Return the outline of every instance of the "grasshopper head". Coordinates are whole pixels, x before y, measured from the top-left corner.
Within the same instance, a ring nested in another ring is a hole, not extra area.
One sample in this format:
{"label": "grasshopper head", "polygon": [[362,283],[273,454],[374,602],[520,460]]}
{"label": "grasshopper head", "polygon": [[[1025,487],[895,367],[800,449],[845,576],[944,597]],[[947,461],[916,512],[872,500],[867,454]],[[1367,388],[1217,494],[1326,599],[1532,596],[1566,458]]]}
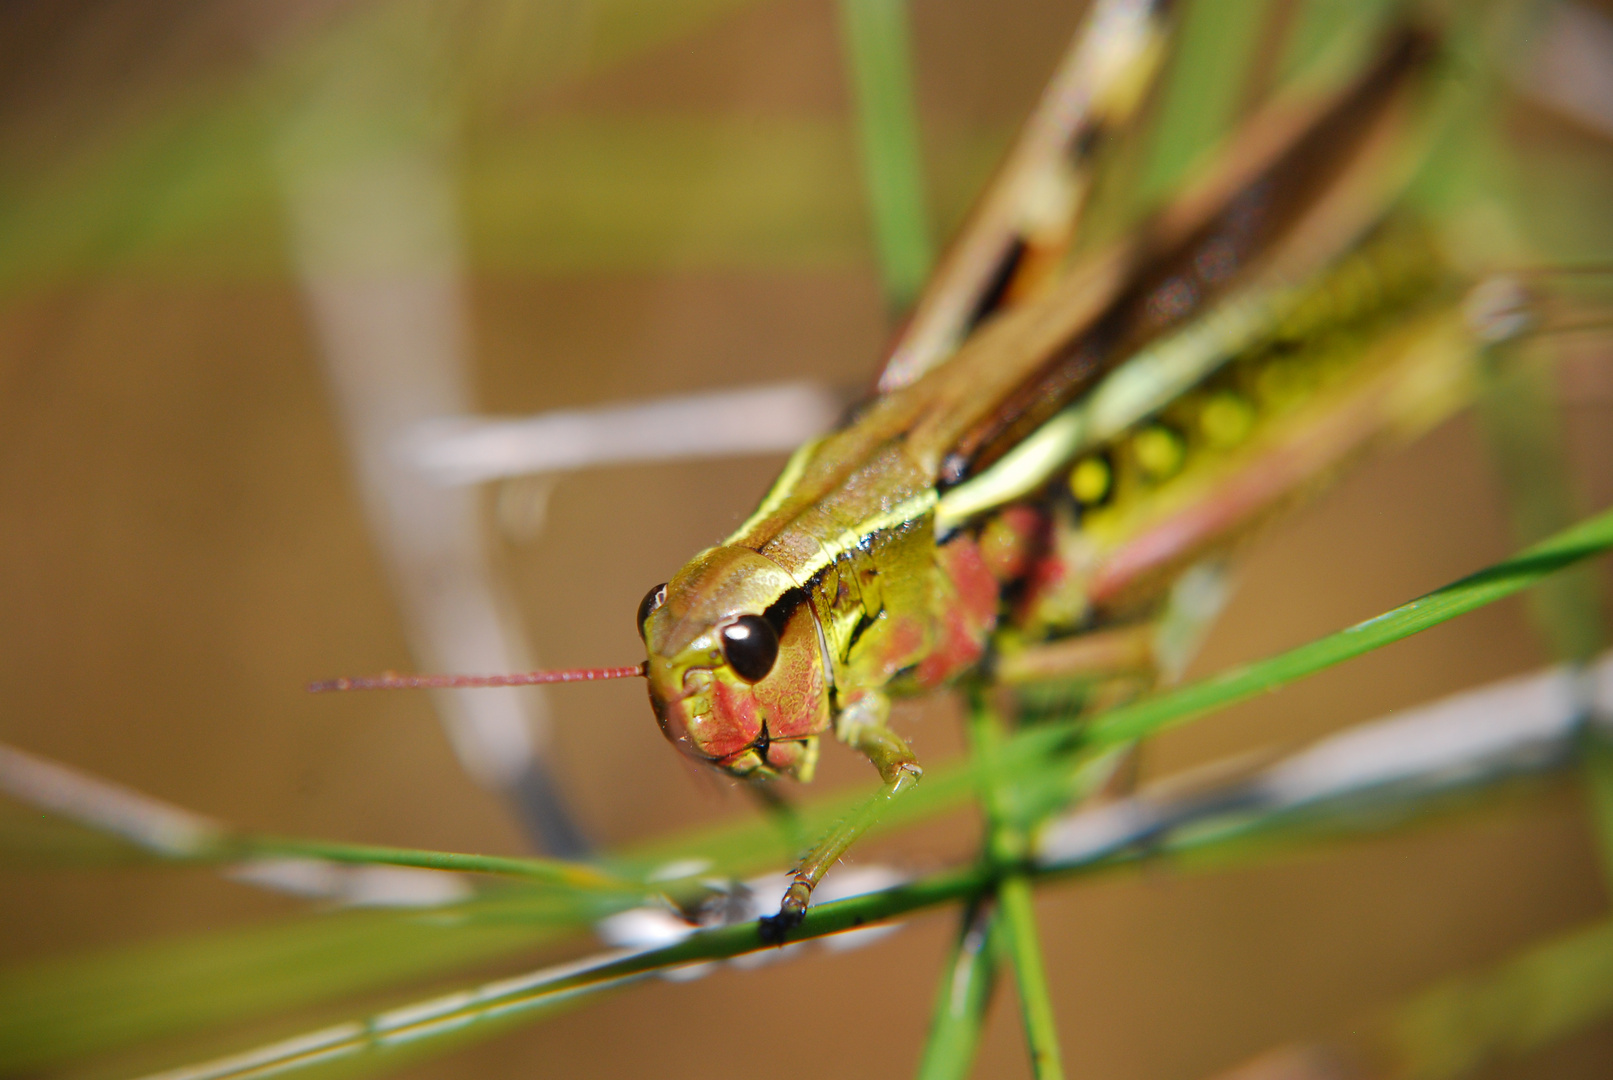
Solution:
{"label": "grasshopper head", "polygon": [[829,695],[822,641],[812,603],[793,578],[773,562],[743,547],[719,547],[700,554],[668,583],[651,590],[640,607],[638,623],[648,651],[647,675],[649,695],[663,733],[680,751],[739,777],[757,778],[781,775],[810,780],[817,753],[817,738],[830,724]]}

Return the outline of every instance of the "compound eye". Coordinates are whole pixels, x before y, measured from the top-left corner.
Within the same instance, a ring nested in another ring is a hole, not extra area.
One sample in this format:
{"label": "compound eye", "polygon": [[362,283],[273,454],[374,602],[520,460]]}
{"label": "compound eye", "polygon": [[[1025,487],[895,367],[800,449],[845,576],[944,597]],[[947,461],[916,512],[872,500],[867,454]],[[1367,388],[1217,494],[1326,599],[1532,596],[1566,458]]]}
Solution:
{"label": "compound eye", "polygon": [[667,584],[663,582],[649,590],[638,606],[637,615],[637,626],[641,639],[646,639],[645,624],[650,614],[665,601]]}
{"label": "compound eye", "polygon": [[735,673],[746,682],[755,683],[766,677],[777,659],[779,644],[777,634],[767,620],[757,615],[742,615],[721,630],[725,658]]}

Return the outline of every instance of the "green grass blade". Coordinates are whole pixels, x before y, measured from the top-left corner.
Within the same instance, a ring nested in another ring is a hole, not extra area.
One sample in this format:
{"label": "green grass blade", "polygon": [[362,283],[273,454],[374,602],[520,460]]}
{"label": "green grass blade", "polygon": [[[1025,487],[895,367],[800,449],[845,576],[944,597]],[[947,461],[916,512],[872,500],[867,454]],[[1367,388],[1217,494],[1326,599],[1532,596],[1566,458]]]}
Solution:
{"label": "green grass blade", "polygon": [[[138,852],[156,860],[205,865],[233,865],[262,860],[311,859],[350,865],[384,865],[509,877],[547,886],[561,892],[586,893],[640,900],[657,893],[637,882],[618,877],[586,864],[546,858],[491,856],[254,834],[0,742],[0,792],[49,814],[100,832],[133,856]],[[47,854],[42,830],[0,830],[0,843],[11,833],[36,857]],[[89,853],[63,832],[63,854],[74,858]]]}
{"label": "green grass blade", "polygon": [[[1371,619],[1266,660],[1243,665],[1176,690],[1114,709],[1093,719],[1084,737],[1089,744],[1106,745],[1138,739],[1281,686],[1423,631],[1535,585],[1556,572],[1613,548],[1613,511],[1605,511],[1499,563]],[[1075,724],[1021,734],[1004,749],[1006,768],[1033,767],[1035,759],[1075,732]]]}
{"label": "green grass blade", "polygon": [[[1004,918],[1000,899],[993,895],[977,896],[965,911],[960,932],[944,970],[919,1071],[920,1080],[944,1080],[967,1077],[971,1072],[1001,956],[1014,957],[1007,947],[1011,931]],[[978,796],[987,827],[982,860],[988,864],[1007,865],[1023,862],[1028,850],[1024,833],[1006,824],[1004,809],[1007,780],[998,767],[998,754],[1004,738],[1003,726],[982,687],[971,687],[968,731],[972,760],[979,774]],[[1033,1043],[1032,1058],[1038,1058]]]}
{"label": "green grass blade", "polygon": [[[1002,952],[1012,966],[1033,1075],[1039,1080],[1063,1080],[1062,1059],[1035,921],[1030,884],[1023,870],[1011,870],[998,885],[995,896],[999,914],[993,921],[1002,946]],[[977,686],[971,696],[970,738],[973,758],[981,772],[980,797],[987,823],[984,859],[994,866],[1019,866],[1029,850],[1028,822],[1020,822],[1012,799],[1013,775],[1002,770],[1003,725],[987,695]]]}
{"label": "green grass blade", "polygon": [[308,916],[245,929],[222,931],[22,964],[0,971],[0,1072],[10,1074],[164,1038],[447,973],[535,947],[609,911],[521,900],[513,889],[510,895],[424,912],[368,909]]}
{"label": "green grass blade", "polygon": [[1174,54],[1162,88],[1162,96],[1151,134],[1147,157],[1135,192],[1136,206],[1148,206],[1178,190],[1191,166],[1228,133],[1247,101],[1247,73],[1251,71],[1274,6],[1274,0],[1194,0],[1179,15]]}
{"label": "green grass blade", "polygon": [[976,902],[965,911],[957,939],[943,969],[924,1050],[917,1074],[919,1080],[964,1080],[972,1071],[981,1032],[994,988],[1001,934],[995,906]]}
{"label": "green grass blade", "polygon": [[0,797],[0,853],[10,868],[108,867],[152,862],[155,857],[122,840]]}
{"label": "green grass blade", "polygon": [[397,866],[493,875],[525,880],[564,891],[586,893],[636,901],[657,894],[639,883],[603,872],[587,864],[545,858],[493,856],[315,840],[246,835],[223,839],[216,848],[203,854],[204,860],[236,862],[244,859],[288,857],[320,859],[344,864]]}
{"label": "green grass blade", "polygon": [[[621,953],[501,981],[382,1014],[181,1072],[192,1080],[223,1080],[271,1074],[339,1062],[347,1068],[361,1061],[378,1065],[404,1048],[414,1053],[426,1046],[460,1042],[477,1029],[492,1033],[514,1018],[541,1014],[582,994],[620,986],[650,974],[695,963],[728,959],[774,946],[762,938],[756,921],[699,932],[672,946]],[[806,940],[861,927],[979,893],[992,880],[988,869],[977,867],[942,874],[898,887],[814,907],[790,939]]]}
{"label": "green grass blade", "polygon": [[1031,888],[1028,878],[1022,874],[1011,874],[998,886],[998,900],[1001,906],[1005,950],[1012,960],[1033,1075],[1039,1080],[1062,1080],[1064,1073],[1055,1020],[1035,920]]}
{"label": "green grass blade", "polygon": [[[28,827],[0,831],[34,861],[126,864],[133,860],[219,867],[236,880],[308,897],[360,898],[367,903],[423,905],[415,911],[348,912],[40,962],[0,972],[0,1062],[26,1067],[330,998],[453,969],[546,938],[577,930],[605,915],[645,902],[646,888],[588,867],[549,860],[481,856],[246,834],[216,821],[11,747],[0,745],[0,778],[9,793],[34,805],[27,818],[62,825],[52,830],[25,818]],[[378,864],[457,872],[447,877],[422,872],[420,884],[389,876],[380,892],[374,880],[357,880],[350,870]],[[524,884],[492,888],[470,900],[459,873],[511,875]],[[163,994],[148,992],[152,971],[162,971]],[[1,822],[21,818],[10,806]]]}
{"label": "green grass blade", "polygon": [[1458,1077],[1495,1061],[1518,1057],[1562,1039],[1613,1013],[1613,922],[1604,922],[1534,946],[1479,975],[1457,978],[1422,993],[1395,1009],[1385,1024],[1390,1059],[1398,1065],[1397,1075],[1436,1080]]}
{"label": "green grass blade", "polygon": [[1370,1075],[1401,1080],[1451,1080],[1472,1074],[1492,1075],[1510,1063],[1601,1023],[1613,1012],[1613,922],[1603,921],[1538,943],[1483,971],[1452,977],[1390,1006],[1362,1016],[1328,1036],[1290,1044],[1265,1053],[1217,1076],[1229,1080],[1234,1077],[1314,1077],[1358,1074],[1363,1063],[1370,1063]]}
{"label": "green grass blade", "polygon": [[907,21],[907,0],[839,0],[840,20],[853,84],[864,173],[879,262],[887,298],[895,311],[907,308],[917,296],[928,275],[934,256],[930,233]]}
{"label": "green grass blade", "polygon": [[[1542,342],[1524,353],[1517,344],[1504,344],[1484,350],[1478,412],[1508,506],[1514,537],[1525,544],[1548,535],[1576,519],[1575,500],[1570,485],[1572,475],[1562,437],[1564,420],[1553,396],[1552,367],[1540,363]],[[1606,641],[1606,630],[1598,603],[1601,582],[1597,566],[1586,565],[1570,569],[1537,587],[1529,596],[1531,612],[1556,655],[1565,660],[1584,661],[1600,652]]]}
{"label": "green grass blade", "polygon": [[1338,79],[1343,72],[1358,69],[1365,63],[1390,17],[1407,6],[1399,0],[1302,0],[1293,18],[1293,26],[1279,61],[1278,80],[1282,82]]}
{"label": "green grass blade", "polygon": [[1273,96],[1309,96],[1334,89],[1369,64],[1388,14],[1402,5],[1398,0],[1195,0],[1177,5],[1172,53],[1158,90],[1137,133],[1100,171],[1081,246],[1100,248],[1172,195],[1220,141],[1231,133],[1244,112]]}
{"label": "green grass blade", "polygon": [[[666,143],[628,133],[629,147],[607,118],[601,146],[583,135],[540,133],[541,146],[508,122],[512,94],[526,100],[569,80],[591,77],[738,12],[754,0],[589,0],[566,5],[473,5],[457,13],[454,32],[433,53],[442,111],[464,108],[468,135],[465,201],[476,260],[550,272],[711,264],[749,266],[843,265],[864,258],[866,246],[849,140],[839,125],[786,122],[793,131],[780,137],[749,123],[705,122],[732,132],[713,159],[710,139],[697,139],[672,154],[670,191],[644,179],[644,162]],[[140,95],[112,110],[118,120],[64,133],[62,155],[9,154],[0,159],[0,292],[13,294],[112,270],[159,277],[283,279],[288,272],[277,191],[266,159],[276,124],[302,106],[298,79],[311,65],[351,63],[371,39],[385,40],[418,30],[419,5],[359,4],[289,34],[258,60],[201,80],[185,92]],[[709,216],[716,216],[716,237],[695,236],[696,250],[684,252],[676,240]],[[731,179],[711,164],[760,141]],[[510,175],[505,163],[541,165],[532,175]],[[627,127],[656,127],[655,118],[628,118]],[[557,251],[540,247],[547,236],[558,240]],[[581,157],[566,156],[580,142]]]}
{"label": "green grass blade", "polygon": [[[1531,541],[1560,528],[1575,516],[1568,455],[1563,444],[1564,419],[1555,399],[1551,377],[1555,368],[1539,361],[1551,358],[1551,342],[1504,342],[1484,350],[1477,411],[1508,508],[1515,538]],[[1531,591],[1528,598],[1532,619],[1554,653],[1564,660],[1585,663],[1602,650],[1608,637],[1598,599],[1605,593],[1599,566],[1586,564],[1567,569]],[[1613,755],[1604,732],[1590,731],[1584,741],[1583,780],[1608,882],[1613,886]]]}
{"label": "green grass blade", "polygon": [[[845,126],[822,118],[778,117],[761,128],[741,118],[690,116],[559,117],[467,142],[460,173],[468,259],[480,271],[568,276],[597,273],[672,273],[715,269],[818,270],[862,265],[869,255],[867,196],[858,182],[857,148]],[[264,179],[260,145],[262,116],[200,107],[177,111],[160,126],[128,132],[94,158],[45,178],[0,176],[0,292],[14,293],[87,273],[117,272],[158,280],[279,280],[288,272],[275,216],[277,193]],[[975,174],[1000,150],[1005,130],[957,134],[955,154]],[[947,189],[945,212],[955,217],[968,207],[968,191]],[[173,190],[203,194],[175,198]]]}

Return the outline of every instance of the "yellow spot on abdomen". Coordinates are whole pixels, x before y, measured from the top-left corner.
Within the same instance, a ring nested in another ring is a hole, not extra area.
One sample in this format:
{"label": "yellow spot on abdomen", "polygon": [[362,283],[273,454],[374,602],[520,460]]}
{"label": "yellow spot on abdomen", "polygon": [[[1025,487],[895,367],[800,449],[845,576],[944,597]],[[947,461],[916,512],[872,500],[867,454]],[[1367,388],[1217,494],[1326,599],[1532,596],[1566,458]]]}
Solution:
{"label": "yellow spot on abdomen", "polygon": [[1109,496],[1113,480],[1112,469],[1109,462],[1103,457],[1094,455],[1082,459],[1076,463],[1069,476],[1069,489],[1079,504],[1086,506],[1096,505]]}
{"label": "yellow spot on abdomen", "polygon": [[1187,449],[1185,441],[1179,432],[1162,424],[1151,424],[1138,431],[1132,441],[1132,449],[1138,466],[1149,479],[1156,481],[1167,479],[1179,472],[1185,461]]}

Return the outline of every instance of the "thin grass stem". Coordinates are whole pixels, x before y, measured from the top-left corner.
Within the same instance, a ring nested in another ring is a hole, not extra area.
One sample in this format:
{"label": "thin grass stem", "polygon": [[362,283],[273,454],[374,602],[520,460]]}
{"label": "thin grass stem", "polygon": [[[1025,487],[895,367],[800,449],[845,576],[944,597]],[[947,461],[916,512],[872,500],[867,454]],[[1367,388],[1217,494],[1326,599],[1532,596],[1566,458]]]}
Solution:
{"label": "thin grass stem", "polygon": [[961,921],[960,931],[942,973],[925,1047],[917,1073],[918,1080],[964,1080],[972,1071],[982,1030],[996,982],[1001,933],[996,905],[982,899],[968,906]]}
{"label": "thin grass stem", "polygon": [[[1552,388],[1553,365],[1539,363],[1541,350],[1552,346],[1539,342],[1521,343],[1500,342],[1483,350],[1477,412],[1508,509],[1515,540],[1531,544],[1567,526],[1578,517],[1571,485],[1572,472],[1563,440],[1564,422]],[[1530,611],[1546,642],[1561,660],[1583,662],[1601,651],[1608,637],[1597,599],[1601,594],[1599,568],[1588,564],[1560,574],[1530,593]]]}
{"label": "thin grass stem", "polygon": [[[1207,713],[1266,692],[1423,631],[1518,592],[1577,562],[1613,549],[1613,511],[1605,511],[1503,561],[1371,619],[1276,656],[1234,668],[1184,687],[1116,708],[1095,718],[1081,737],[1089,745],[1099,746],[1134,740],[1197,719]],[[1068,723],[1035,730],[1016,736],[1003,750],[1002,766],[1010,772],[1033,765],[1035,760],[1078,732],[1076,723]]]}
{"label": "thin grass stem", "polygon": [[1613,922],[1602,921],[1538,943],[1475,975],[1453,978],[1421,992],[1394,1009],[1382,1024],[1394,1075],[1442,1080],[1467,1074],[1482,1067],[1546,1047],[1604,1018],[1613,1007]]}
{"label": "thin grass stem", "polygon": [[0,744],[0,793],[125,842],[161,860],[204,865],[231,865],[278,860],[312,860],[353,865],[382,865],[511,877],[577,892],[642,898],[655,892],[639,882],[579,862],[542,858],[490,856],[275,836],[249,832],[11,746]]}
{"label": "thin grass stem", "polygon": [[987,823],[986,860],[993,864],[1013,867],[999,883],[995,896],[1000,914],[996,920],[1004,954],[1013,967],[1021,1013],[1033,1074],[1039,1080],[1062,1080],[1062,1061],[1034,916],[1030,884],[1021,866],[1030,842],[1023,828],[1016,824],[1009,801],[1010,778],[1000,768],[1000,751],[1004,738],[1003,725],[983,688],[976,687],[972,694],[969,731],[973,753],[984,772],[980,793]]}
{"label": "thin grass stem", "polygon": [[1272,0],[1196,0],[1184,7],[1177,31],[1175,53],[1165,81],[1148,148],[1147,162],[1133,192],[1136,210],[1158,201],[1178,188],[1188,169],[1233,125],[1239,108],[1248,98],[1248,82],[1265,28],[1269,25]]}
{"label": "thin grass stem", "polygon": [[906,0],[840,0],[841,23],[855,96],[862,157],[878,258],[887,298],[894,310],[903,311],[915,300],[927,277],[934,257],[930,235],[916,106],[914,100]]}
{"label": "thin grass stem", "polygon": [[642,898],[656,892],[641,883],[596,869],[588,864],[540,858],[496,856],[344,843],[331,841],[247,835],[227,837],[216,848],[203,856],[209,861],[234,861],[250,858],[311,858],[346,864],[387,865],[511,877],[572,890]]}
{"label": "thin grass stem", "polygon": [[[1477,411],[1509,511],[1514,537],[1528,543],[1561,528],[1576,516],[1568,454],[1563,441],[1564,419],[1553,392],[1551,366],[1530,362],[1548,343],[1534,342],[1529,354],[1522,343],[1507,340],[1483,349]],[[1586,564],[1568,569],[1530,592],[1530,614],[1546,644],[1563,660],[1583,665],[1604,648],[1608,634],[1598,601],[1603,591],[1599,566]],[[1613,751],[1602,732],[1587,732],[1583,761],[1583,779],[1608,882],[1613,885]]]}
{"label": "thin grass stem", "polygon": [[1039,1080],[1061,1080],[1064,1074],[1053,1009],[1035,919],[1030,880],[1024,873],[1011,873],[999,885],[997,895],[1001,907],[1005,950],[1012,960],[1033,1075]]}
{"label": "thin grass stem", "polygon": [[1613,1007],[1613,922],[1602,920],[1535,943],[1488,968],[1440,980],[1388,1006],[1354,1017],[1319,1039],[1287,1043],[1216,1075],[1219,1080],[1249,1077],[1311,1078],[1361,1075],[1364,1062],[1370,1064],[1370,1075],[1421,1080],[1452,1080],[1477,1073],[1485,1075],[1603,1022]]}

